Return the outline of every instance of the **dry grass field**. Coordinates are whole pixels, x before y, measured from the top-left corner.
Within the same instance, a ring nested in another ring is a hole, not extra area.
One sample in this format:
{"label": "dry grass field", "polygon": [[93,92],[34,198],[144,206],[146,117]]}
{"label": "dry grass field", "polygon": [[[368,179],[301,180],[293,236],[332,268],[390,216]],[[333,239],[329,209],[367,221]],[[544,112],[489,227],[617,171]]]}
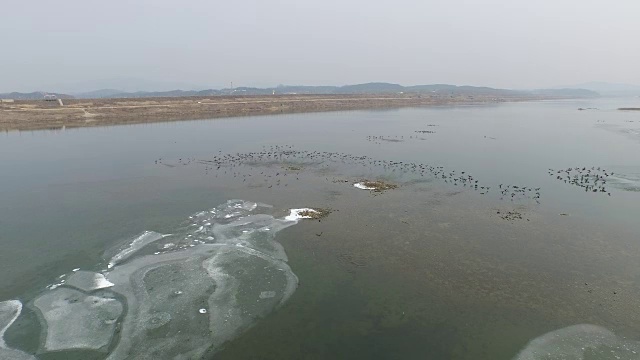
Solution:
{"label": "dry grass field", "polygon": [[0,129],[4,131],[17,131],[102,126],[170,121],[219,118],[226,117],[288,113],[332,111],[378,108],[411,107],[527,100],[536,100],[532,98],[495,97],[410,94],[397,94],[377,95],[286,95],[264,96],[233,96],[115,99],[76,99],[64,100],[64,105],[60,106],[57,102],[40,100],[18,101],[10,103],[0,103]]}

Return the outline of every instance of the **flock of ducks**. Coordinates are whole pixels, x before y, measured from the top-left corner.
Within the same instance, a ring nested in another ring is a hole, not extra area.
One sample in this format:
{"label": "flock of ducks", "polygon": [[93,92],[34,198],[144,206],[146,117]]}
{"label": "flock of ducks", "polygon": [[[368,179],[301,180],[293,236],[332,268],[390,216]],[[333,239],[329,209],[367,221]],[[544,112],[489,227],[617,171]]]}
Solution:
{"label": "flock of ducks", "polygon": [[[405,141],[404,136],[373,136],[371,135],[366,137],[366,140],[370,142],[374,142],[375,143],[380,144],[384,141],[385,142],[403,142]],[[414,137],[410,137],[411,139]]]}
{"label": "flock of ducks", "polygon": [[540,188],[536,188],[523,186],[509,185],[499,184],[498,189],[501,195],[501,199],[508,198],[515,200],[523,198],[532,199],[539,203],[540,195]]}
{"label": "flock of ducks", "polygon": [[[403,142],[407,139],[424,140],[428,140],[422,137],[416,136],[409,136],[405,138],[405,135],[385,136],[384,135],[380,136],[370,135],[366,137],[366,141],[377,143],[375,144],[380,144],[383,142]],[[424,134],[435,134],[435,131],[427,130],[418,130],[413,133]],[[439,125],[433,124],[428,124],[427,127],[435,127]]]}
{"label": "flock of ducks", "polygon": [[[482,195],[490,194],[492,187],[487,186],[465,171],[449,170],[445,167],[413,162],[374,159],[368,156],[361,156],[340,152],[297,150],[291,145],[276,145],[264,147],[261,151],[229,154],[218,153],[208,159],[182,158],[175,164],[168,163],[159,158],[155,163],[170,166],[184,166],[192,164],[205,165],[205,174],[211,174],[215,176],[230,176],[255,185],[263,185],[269,188],[289,185],[302,177],[308,167],[315,173],[334,183],[345,182],[342,178],[328,176],[334,167],[339,167],[342,176],[349,176],[345,173],[353,172],[351,177],[355,178],[364,172],[380,176],[392,175],[396,181],[407,182],[435,179],[454,186],[467,188]],[[526,198],[538,201],[540,197],[540,189],[523,186],[502,184],[497,187],[503,198],[507,197],[512,201],[521,200]]]}
{"label": "flock of ducks", "polygon": [[606,185],[608,178],[615,174],[600,167],[574,167],[560,170],[548,169],[548,175],[557,177],[556,179],[565,183],[583,188],[586,192],[608,194],[606,195],[611,196],[610,192],[606,189]]}
{"label": "flock of ducks", "polygon": [[[464,171],[449,170],[442,167],[422,163],[386,160],[379,160],[366,156],[361,156],[340,152],[297,150],[291,145],[263,146],[262,151],[228,154],[224,154],[220,151],[209,159],[183,158],[172,164],[159,159],[155,163],[172,167],[199,164],[205,166],[205,173],[217,176],[231,176],[255,186],[288,186],[292,181],[296,181],[309,172],[303,170],[308,167],[316,175],[321,175],[328,181],[339,183],[350,182],[336,176],[330,178],[326,175],[338,173],[332,168],[341,166],[340,173],[346,177],[350,171],[353,178],[365,172],[378,177],[391,176],[399,182],[420,181],[420,178],[437,179],[445,183],[470,189],[482,195],[490,194],[492,188],[481,183],[473,176]],[[600,167],[575,167],[561,170],[549,169],[548,174],[565,183],[584,188],[585,192],[605,193],[610,196],[605,186],[608,178],[614,174]],[[538,204],[541,197],[541,188],[509,184],[499,184],[493,191],[497,190],[501,200],[507,199],[512,201],[533,200]],[[406,139],[414,139],[427,140],[416,136],[398,136],[367,136],[365,140],[379,144],[383,142],[402,142]],[[416,130],[420,134],[435,134],[430,130]],[[434,124],[427,124],[428,128],[438,126]]]}
{"label": "flock of ducks", "polygon": [[[416,136],[411,136],[405,137],[404,135],[386,136],[382,136],[370,135],[366,137],[366,141],[377,143],[375,144],[380,144],[383,142],[403,142],[407,140],[428,140],[422,137]],[[435,131],[425,130],[419,130],[413,132],[420,134],[435,134]]]}

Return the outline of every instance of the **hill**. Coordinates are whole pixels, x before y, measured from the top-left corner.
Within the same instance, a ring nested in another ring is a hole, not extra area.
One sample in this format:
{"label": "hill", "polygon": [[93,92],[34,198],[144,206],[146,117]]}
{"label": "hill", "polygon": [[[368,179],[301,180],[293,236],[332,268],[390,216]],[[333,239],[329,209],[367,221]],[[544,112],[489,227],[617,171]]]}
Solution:
{"label": "hill", "polygon": [[590,90],[586,89],[574,88],[563,88],[559,89],[540,89],[532,91],[533,94],[545,96],[565,97],[586,98],[592,97],[596,97],[600,96],[600,93]]}
{"label": "hill", "polygon": [[406,91],[405,87],[397,84],[385,83],[366,83],[364,84],[348,85],[337,88],[334,93],[352,94],[365,93],[397,93]]}
{"label": "hill", "polygon": [[[288,95],[305,94],[309,95],[366,94],[399,94],[403,93],[432,94],[451,96],[489,96],[502,97],[525,96],[572,97],[595,97],[600,95],[596,92],[591,90],[578,88],[565,88],[543,89],[527,91],[493,88],[489,87],[461,86],[446,84],[439,84],[404,86],[398,84],[378,82],[340,86],[297,86],[281,85],[270,88],[243,87],[220,89],[194,90],[142,91],[129,92],[115,89],[104,89],[88,92],[73,94],[75,98],[90,99],[125,98],[178,97],[197,96],[201,97],[231,95]],[[1,98],[26,99],[42,99],[45,94],[41,92],[26,94],[18,93],[0,94]],[[55,94],[61,98],[72,98],[72,96],[64,94]]]}
{"label": "hill", "polygon": [[593,91],[598,93],[604,96],[640,96],[640,86],[631,84],[610,83],[606,82],[589,82],[585,83],[558,87],[556,89],[564,88],[565,89],[584,89]]}
{"label": "hill", "polygon": [[63,99],[70,99],[75,98],[70,95],[57,93],[37,92],[25,93],[13,92],[11,93],[0,93],[0,99],[26,100],[39,100],[44,99],[45,94],[54,95],[58,98]]}
{"label": "hill", "polygon": [[124,91],[120,90],[112,89],[100,89],[102,90],[98,90],[87,92],[76,94],[75,97],[80,98],[84,98],[88,99],[93,98],[108,98],[118,94],[120,94]]}

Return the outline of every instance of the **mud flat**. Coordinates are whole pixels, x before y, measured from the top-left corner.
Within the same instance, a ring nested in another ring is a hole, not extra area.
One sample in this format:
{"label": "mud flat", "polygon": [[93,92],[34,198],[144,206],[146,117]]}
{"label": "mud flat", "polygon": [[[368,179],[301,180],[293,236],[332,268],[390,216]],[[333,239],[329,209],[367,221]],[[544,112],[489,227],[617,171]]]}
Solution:
{"label": "mud flat", "polygon": [[56,102],[50,102],[29,100],[6,103],[0,103],[0,131],[18,131],[102,126],[216,118],[254,115],[351,110],[363,109],[489,103],[513,101],[540,100],[536,97],[459,96],[428,94],[376,94],[374,95],[296,95],[250,96],[181,97],[171,98],[109,99],[78,99],[64,100],[63,107]]}

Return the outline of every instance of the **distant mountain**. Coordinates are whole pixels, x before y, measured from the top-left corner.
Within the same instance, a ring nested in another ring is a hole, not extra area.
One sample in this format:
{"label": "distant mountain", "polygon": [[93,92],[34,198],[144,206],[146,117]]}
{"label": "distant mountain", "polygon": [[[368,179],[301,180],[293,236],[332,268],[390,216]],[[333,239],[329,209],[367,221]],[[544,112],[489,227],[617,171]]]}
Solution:
{"label": "distant mountain", "polygon": [[274,89],[271,90],[279,94],[307,94],[316,93],[327,94],[334,93],[338,87],[336,86],[314,86],[292,85],[279,85]]}
{"label": "distant mountain", "polygon": [[474,94],[479,95],[494,95],[499,96],[514,95],[526,95],[526,92],[506,89],[499,89],[487,87],[464,86],[460,86],[445,84],[433,84],[431,85],[419,85],[407,87],[405,91],[414,92],[427,92],[454,95],[470,95]]}
{"label": "distant mountain", "polygon": [[102,98],[106,97],[119,98],[164,97],[197,96],[242,95],[300,94],[380,94],[403,93],[434,93],[450,95],[485,95],[506,96],[525,95],[525,92],[520,91],[483,87],[461,86],[442,84],[410,86],[404,86],[397,84],[376,82],[378,83],[370,83],[340,86],[298,86],[280,85],[274,88],[239,87],[232,89],[212,89],[196,91],[173,90],[169,91],[137,92],[118,92],[114,90],[100,90],[88,93],[77,94],[79,98]]}
{"label": "distant mountain", "polygon": [[[337,86],[317,86],[281,85],[271,88],[242,87],[221,89],[187,90],[174,89],[163,91],[125,91],[108,88],[75,94],[76,98],[131,98],[164,97],[207,96],[240,95],[302,94],[393,94],[404,93],[433,94],[451,96],[493,96],[497,97],[508,96],[528,96],[575,97],[597,97],[599,93],[585,89],[545,89],[526,91],[470,86],[460,86],[445,84],[440,84],[405,86],[389,83],[375,82],[371,83]],[[43,97],[42,93],[33,93],[41,95],[34,95],[28,98],[38,99]],[[71,97],[68,95],[59,95],[63,97]]]}
{"label": "distant mountain", "polygon": [[53,89],[58,92],[67,93],[74,95],[82,95],[82,93],[92,92],[97,89],[117,89],[119,93],[130,92],[155,91],[169,91],[174,89],[195,90],[201,90],[207,88],[204,86],[184,82],[158,81],[138,78],[122,77],[111,78],[85,81],[54,84],[42,88]]}
{"label": "distant mountain", "polygon": [[556,89],[584,89],[594,91],[604,96],[640,96],[640,86],[631,84],[610,83],[604,82],[589,82],[585,83],[566,86],[556,87]]}
{"label": "distant mountain", "polygon": [[93,98],[107,98],[112,97],[118,94],[121,94],[125,91],[113,89],[100,89],[102,90],[97,90],[88,92],[80,93],[75,94],[75,97],[80,98],[90,99]]}
{"label": "distant mountain", "polygon": [[[79,95],[83,98],[137,98],[160,97],[175,97],[198,96],[215,96],[226,95],[221,90],[217,90],[209,89],[211,90],[193,91],[176,90],[164,91],[159,91],[149,92],[145,91],[133,92],[118,92],[105,96],[90,96],[91,93],[84,93]],[[99,94],[102,91],[100,90],[92,93]],[[229,95],[229,92],[225,93]]]}
{"label": "distant mountain", "polygon": [[376,82],[370,83],[340,86],[320,86],[280,85],[274,88],[239,87],[232,89],[212,89],[197,91],[186,91],[180,90],[145,92],[132,92],[110,93],[105,89],[105,96],[100,96],[102,91],[80,94],[79,97],[89,97],[88,94],[98,97],[119,97],[124,98],[157,97],[196,96],[239,95],[299,94],[380,94],[403,93],[435,93],[449,95],[484,95],[509,96],[526,95],[527,92],[486,87],[460,86],[444,84],[405,86],[397,84]]}
{"label": "distant mountain", "polygon": [[548,96],[567,97],[585,98],[594,97],[598,97],[602,94],[591,90],[576,88],[562,88],[560,89],[541,89],[533,90],[532,93],[536,95]]}
{"label": "distant mountain", "polygon": [[45,95],[54,95],[58,98],[63,99],[70,99],[75,97],[65,94],[55,93],[39,92],[25,93],[13,92],[11,93],[0,93],[0,99],[26,100],[39,100],[44,99]]}
{"label": "distant mountain", "polygon": [[407,91],[405,87],[397,84],[385,83],[366,83],[364,84],[348,85],[337,88],[334,93],[348,94],[367,93],[395,93]]}

